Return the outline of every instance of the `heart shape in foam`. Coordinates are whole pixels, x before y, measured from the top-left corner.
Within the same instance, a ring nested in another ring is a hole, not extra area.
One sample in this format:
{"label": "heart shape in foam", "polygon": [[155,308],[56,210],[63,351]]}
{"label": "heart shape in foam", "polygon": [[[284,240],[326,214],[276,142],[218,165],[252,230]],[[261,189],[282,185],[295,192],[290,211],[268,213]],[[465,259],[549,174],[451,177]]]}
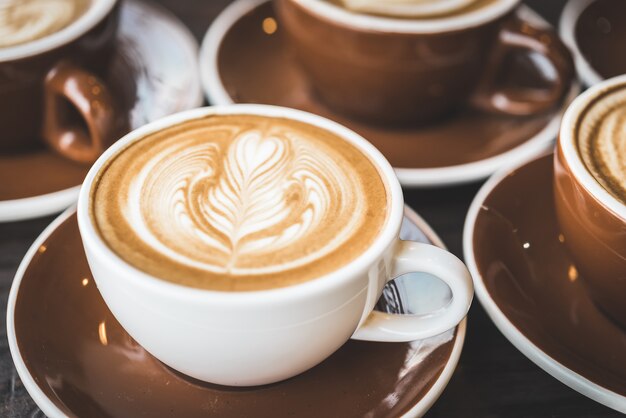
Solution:
{"label": "heart shape in foam", "polygon": [[132,142],[110,157],[99,171],[97,184],[91,194],[93,220],[105,243],[126,262],[158,278],[196,287],[215,290],[256,290],[298,283],[325,275],[347,264],[365,251],[377,237],[388,216],[388,189],[374,162],[354,144],[324,129],[294,120],[248,115],[215,115],[188,121],[153,132]]}
{"label": "heart shape in foam", "polygon": [[[229,131],[233,138],[229,143],[203,143],[190,147],[178,142],[176,152],[159,153],[146,164],[142,173],[134,179],[129,207],[133,224],[141,229],[143,238],[156,250],[183,263],[216,273],[241,274],[265,274],[287,270],[313,261],[331,252],[348,239],[365,212],[363,198],[353,191],[360,188],[354,177],[347,175],[338,162],[326,154],[317,152],[309,141],[292,132],[269,125],[263,129],[255,128]],[[304,254],[301,249],[290,255],[292,246],[298,247],[306,240],[316,240],[319,234],[324,235],[323,244]],[[337,219],[348,219],[347,223],[337,224]]]}

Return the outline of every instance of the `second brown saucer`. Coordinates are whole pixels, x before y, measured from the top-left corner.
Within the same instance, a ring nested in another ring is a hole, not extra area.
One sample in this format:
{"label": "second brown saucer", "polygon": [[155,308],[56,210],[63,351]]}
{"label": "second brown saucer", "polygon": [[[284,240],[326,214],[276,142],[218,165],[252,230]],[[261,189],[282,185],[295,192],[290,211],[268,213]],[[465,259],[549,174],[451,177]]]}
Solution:
{"label": "second brown saucer", "polygon": [[566,385],[607,406],[626,413],[626,333],[598,309],[587,292],[582,278],[566,248],[555,214],[553,184],[553,155],[549,154],[521,165],[509,171],[494,175],[480,190],[471,206],[465,223],[464,236],[464,250],[465,260],[474,280],[476,295],[494,323],[511,343],[532,361]]}
{"label": "second brown saucer", "polygon": [[[552,145],[557,133],[562,110],[579,91],[579,86],[575,83],[560,107],[548,113],[527,117],[519,117],[495,115],[467,108],[461,110],[444,121],[420,128],[395,129],[367,124],[338,115],[319,101],[312,93],[303,73],[287,50],[270,2],[266,0],[237,0],[224,10],[214,22],[206,35],[201,48],[200,63],[200,74],[207,97],[212,104],[251,103],[273,104],[305,110],[334,120],[356,131],[375,145],[393,165],[403,187],[432,187],[461,184],[484,179],[501,167],[509,166],[543,152]],[[533,60],[521,55],[508,67],[506,79],[524,83],[537,83]],[[526,7],[521,7],[519,13],[522,18],[539,26],[547,24],[539,16]]]}

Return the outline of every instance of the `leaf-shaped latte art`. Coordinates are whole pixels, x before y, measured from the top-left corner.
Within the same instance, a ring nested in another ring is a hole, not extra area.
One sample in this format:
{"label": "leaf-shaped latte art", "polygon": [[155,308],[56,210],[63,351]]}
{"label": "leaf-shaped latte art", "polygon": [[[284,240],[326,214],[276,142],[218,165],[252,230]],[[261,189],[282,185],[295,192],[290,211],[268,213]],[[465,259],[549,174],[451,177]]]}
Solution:
{"label": "leaf-shaped latte art", "polygon": [[95,217],[101,232],[108,244],[126,260],[157,276],[206,288],[249,289],[272,287],[272,283],[297,282],[327,273],[350,261],[368,247],[386,220],[386,189],[374,165],[355,147],[326,131],[300,123],[249,116],[224,116],[190,124],[186,129],[174,127],[127,149],[106,168],[94,198]]}
{"label": "leaf-shaped latte art", "polygon": [[[143,240],[156,250],[181,262],[214,272],[234,274],[258,274],[282,271],[314,260],[332,251],[349,234],[359,217],[348,214],[364,212],[362,198],[352,191],[357,187],[332,158],[315,150],[310,143],[293,133],[268,126],[264,129],[255,128],[236,132],[231,142],[221,147],[213,143],[190,146],[181,143],[155,156],[136,178],[130,190],[132,196],[129,213]],[[320,249],[270,262],[267,258],[305,240],[318,239],[320,229],[331,220],[340,218],[349,220],[334,231],[333,237]]]}

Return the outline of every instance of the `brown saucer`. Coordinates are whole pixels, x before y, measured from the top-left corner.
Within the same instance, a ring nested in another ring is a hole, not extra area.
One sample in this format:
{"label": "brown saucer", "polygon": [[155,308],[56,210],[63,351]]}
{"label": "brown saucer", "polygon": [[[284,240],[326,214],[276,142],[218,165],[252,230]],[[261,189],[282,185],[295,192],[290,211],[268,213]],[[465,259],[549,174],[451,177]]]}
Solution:
{"label": "brown saucer", "polygon": [[[159,6],[140,0],[126,0],[122,5],[118,35],[118,44],[106,82],[111,88],[119,105],[128,116],[130,128],[134,129],[156,118],[200,105],[202,97],[197,69],[197,44],[187,28],[169,12]],[[13,155],[0,155],[0,222],[24,219],[58,212],[72,204],[77,197],[78,189],[90,167],[72,162],[59,156],[44,146],[42,141],[41,148],[28,153]],[[167,53],[169,62],[163,62],[162,55]]]}
{"label": "brown saucer", "polygon": [[[410,343],[377,343],[350,341],[322,364],[292,379],[272,385],[248,388],[232,388],[206,384],[186,377],[163,365],[132,340],[109,312],[92,280],[82,247],[74,211],[68,211],[50,226],[39,238],[26,256],[15,278],[8,305],[7,328],[11,352],[22,381],[37,404],[49,416],[113,417],[122,416],[157,416],[279,417],[360,417],[415,416],[422,415],[443,391],[459,359],[465,333],[465,320],[458,327],[434,338]],[[442,244],[427,225],[413,212],[407,209],[403,232],[405,238]]]}
{"label": "brown saucer", "polygon": [[595,400],[615,409],[626,412],[626,333],[602,314],[590,299],[564,245],[555,216],[553,200],[553,155],[548,155],[526,164],[507,175],[497,175],[484,186],[473,203],[466,221],[464,236],[465,257],[475,282],[477,296],[497,326],[508,339],[529,358],[564,383]]}
{"label": "brown saucer", "polygon": [[[0,178],[4,180],[0,182],[0,201],[23,199],[64,190],[81,184],[90,166],[72,162],[43,147],[41,149],[28,154],[10,155],[0,155]],[[4,179],[11,179],[5,182]]]}
{"label": "brown saucer", "polygon": [[[489,114],[468,108],[462,109],[447,119],[426,127],[400,129],[371,125],[338,115],[320,103],[312,93],[304,76],[285,46],[280,27],[276,23],[271,4],[265,0],[237,0],[214,23],[203,41],[201,57],[201,75],[207,95],[213,104],[244,103],[261,103],[297,108],[325,116],[353,129],[374,144],[387,158],[397,170],[401,183],[406,186],[433,186],[465,183],[486,177],[500,167],[541,152],[551,145],[557,132],[561,109],[531,117],[514,117]],[[529,57],[521,55],[511,60],[503,77],[507,80],[524,85],[541,85],[541,80]],[[521,14],[530,21],[537,21],[541,18],[525,7]],[[574,94],[578,86],[572,86]]]}

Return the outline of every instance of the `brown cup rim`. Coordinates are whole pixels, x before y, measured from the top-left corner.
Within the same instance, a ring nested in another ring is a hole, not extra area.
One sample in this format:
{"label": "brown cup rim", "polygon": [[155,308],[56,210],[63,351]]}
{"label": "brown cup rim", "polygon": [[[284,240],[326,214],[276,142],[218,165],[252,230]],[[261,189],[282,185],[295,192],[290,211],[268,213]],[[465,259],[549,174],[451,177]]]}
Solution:
{"label": "brown cup rim", "polygon": [[86,12],[75,21],[66,27],[54,33],[37,40],[5,48],[0,48],[0,63],[29,57],[40,54],[64,45],[78,38],[90,30],[111,13],[118,0],[91,0],[91,4]]}
{"label": "brown cup rim", "polygon": [[604,97],[618,90],[626,89],[626,75],[622,75],[607,80],[590,88],[575,99],[567,109],[563,117],[559,133],[558,148],[561,152],[575,180],[579,184],[602,206],[626,222],[626,205],[606,190],[592,175],[588,170],[579,154],[576,140],[580,126],[587,112],[596,103]]}
{"label": "brown cup rim", "polygon": [[443,18],[413,19],[403,19],[365,14],[352,12],[325,0],[288,0],[294,2],[316,17],[350,29],[368,32],[378,32],[412,34],[426,34],[441,33],[457,31],[483,25],[493,21],[508,13],[520,4],[520,0],[500,0],[489,6],[463,15]]}

